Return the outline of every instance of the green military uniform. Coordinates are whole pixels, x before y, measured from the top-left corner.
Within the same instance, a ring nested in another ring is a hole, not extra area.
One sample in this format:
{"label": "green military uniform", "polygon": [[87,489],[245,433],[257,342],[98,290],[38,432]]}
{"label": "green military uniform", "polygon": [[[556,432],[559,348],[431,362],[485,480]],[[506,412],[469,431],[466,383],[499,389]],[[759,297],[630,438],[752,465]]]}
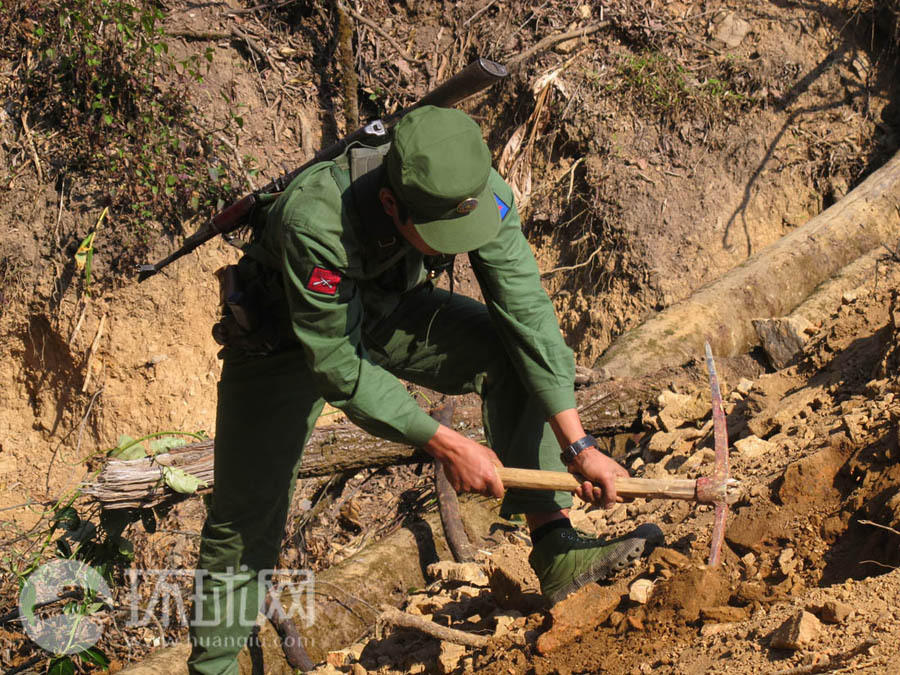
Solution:
{"label": "green military uniform", "polygon": [[[256,572],[275,566],[302,449],[326,401],[343,411],[357,425],[378,436],[422,447],[435,434],[438,424],[422,410],[398,378],[449,394],[476,392],[482,397],[485,429],[488,442],[506,466],[564,471],[557,442],[545,419],[574,406],[574,357],[562,339],[552,304],[542,288],[535,259],[522,232],[511,189],[492,168],[485,189],[502,218],[493,238],[468,254],[486,303],[433,288],[427,281],[423,255],[399,235],[377,199],[377,185],[384,185],[384,166],[367,174],[368,188],[353,189],[345,161],[319,163],[296,178],[268,211],[263,232],[239,265],[242,280],[266,311],[267,354],[226,346],[219,392],[216,435],[215,488],[201,545],[195,615],[191,669],[197,673],[236,673],[236,656],[259,609]],[[503,503],[504,513],[548,513],[572,505],[569,493],[508,490]],[[232,611],[242,615],[245,626],[229,625],[221,607],[240,590],[246,593],[246,606]]]}

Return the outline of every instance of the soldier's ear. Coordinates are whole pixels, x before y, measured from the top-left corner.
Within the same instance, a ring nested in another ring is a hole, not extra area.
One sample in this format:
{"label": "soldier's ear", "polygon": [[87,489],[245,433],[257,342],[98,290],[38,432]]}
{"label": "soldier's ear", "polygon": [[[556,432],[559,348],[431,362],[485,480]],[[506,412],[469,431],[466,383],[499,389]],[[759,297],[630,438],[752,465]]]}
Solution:
{"label": "soldier's ear", "polygon": [[381,187],[378,193],[378,197],[386,214],[392,218],[396,218],[399,214],[398,207],[398,203],[396,197],[390,188],[385,187]]}

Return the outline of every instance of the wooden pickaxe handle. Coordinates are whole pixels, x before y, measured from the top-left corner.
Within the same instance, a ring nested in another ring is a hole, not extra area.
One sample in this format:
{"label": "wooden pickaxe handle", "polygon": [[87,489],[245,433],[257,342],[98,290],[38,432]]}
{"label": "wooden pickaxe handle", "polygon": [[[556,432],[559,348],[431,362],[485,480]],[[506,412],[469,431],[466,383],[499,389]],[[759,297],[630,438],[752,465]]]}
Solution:
{"label": "wooden pickaxe handle", "polygon": [[[690,479],[659,479],[615,478],[616,493],[625,498],[660,498],[696,501],[709,501],[703,497],[703,490],[698,497],[698,481]],[[497,467],[498,475],[506,488],[516,488],[542,490],[556,490],[574,492],[582,483],[571,473],[501,467]]]}

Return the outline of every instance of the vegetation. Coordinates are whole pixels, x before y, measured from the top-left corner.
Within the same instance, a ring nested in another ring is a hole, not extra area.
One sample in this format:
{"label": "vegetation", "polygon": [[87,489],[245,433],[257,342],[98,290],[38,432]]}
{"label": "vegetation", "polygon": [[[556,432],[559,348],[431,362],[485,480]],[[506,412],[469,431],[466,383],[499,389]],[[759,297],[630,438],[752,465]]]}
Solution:
{"label": "vegetation", "polygon": [[50,164],[51,175],[87,174],[110,211],[113,226],[105,232],[105,245],[118,253],[108,258],[122,270],[143,257],[146,245],[161,233],[180,231],[174,225],[213,208],[234,193],[227,173],[213,158],[218,151],[216,134],[243,121],[233,113],[219,129],[196,126],[184,90],[201,82],[215,55],[212,48],[178,61],[168,55],[160,5],[150,0],[4,0],[0,5],[0,53],[17,65],[2,94],[8,100],[21,101],[21,109],[14,113],[40,133],[54,136],[41,157]]}

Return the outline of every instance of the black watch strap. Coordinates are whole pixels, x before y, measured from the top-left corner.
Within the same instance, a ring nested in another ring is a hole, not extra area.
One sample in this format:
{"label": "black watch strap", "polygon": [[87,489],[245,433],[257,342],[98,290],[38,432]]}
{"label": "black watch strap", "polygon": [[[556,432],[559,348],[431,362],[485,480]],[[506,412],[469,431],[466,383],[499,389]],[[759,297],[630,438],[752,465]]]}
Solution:
{"label": "black watch strap", "polygon": [[572,443],[562,450],[561,457],[562,461],[567,465],[571,464],[582,451],[589,447],[597,447],[596,439],[592,435],[587,435]]}

